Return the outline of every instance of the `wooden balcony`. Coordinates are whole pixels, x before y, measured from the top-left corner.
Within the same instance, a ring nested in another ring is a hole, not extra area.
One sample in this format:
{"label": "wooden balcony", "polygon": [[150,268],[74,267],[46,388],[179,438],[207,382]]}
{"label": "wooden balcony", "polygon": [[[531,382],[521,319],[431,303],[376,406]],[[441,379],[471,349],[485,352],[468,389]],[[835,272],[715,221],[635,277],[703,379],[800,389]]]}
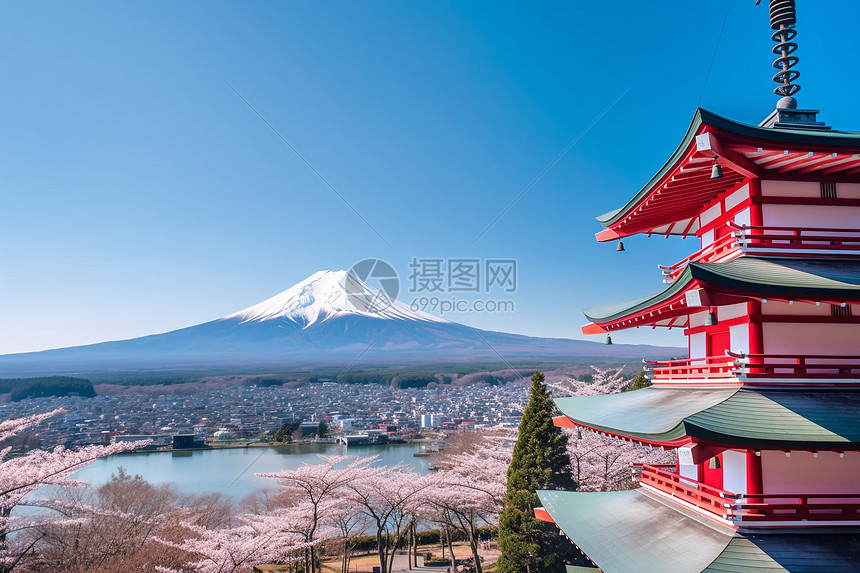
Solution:
{"label": "wooden balcony", "polygon": [[804,385],[829,386],[860,385],[860,357],[824,355],[805,355],[747,354],[728,351],[722,356],[663,361],[643,360],[648,375],[654,384],[729,385]]}
{"label": "wooden balcony", "polygon": [[716,241],[685,258],[670,266],[658,265],[661,270],[664,277],[663,283],[673,283],[683,271],[689,262],[713,262],[726,259],[733,255],[741,253],[740,245],[737,239],[733,234],[729,234],[722,237]]}
{"label": "wooden balcony", "polygon": [[853,256],[860,255],[860,230],[854,229],[802,228],[755,226],[736,227],[732,234],[737,240],[743,252],[756,255],[797,256],[824,255],[830,257]]}
{"label": "wooden balcony", "polygon": [[860,494],[790,494],[786,493],[766,494],[740,494],[712,487],[669,471],[668,467],[634,464],[634,478],[644,487],[649,488],[664,496],[712,516],[732,526],[755,527],[782,527],[820,525],[860,525]]}
{"label": "wooden balcony", "polygon": [[726,260],[744,254],[763,256],[821,256],[829,258],[836,258],[860,256],[860,229],[794,228],[790,227],[740,226],[730,224],[732,231],[689,256],[670,266],[659,265],[666,283],[674,282],[689,262],[716,262]]}
{"label": "wooden balcony", "polygon": [[748,380],[778,378],[787,380],[794,379],[855,379],[860,378],[860,357],[824,355],[807,355],[803,356],[768,354],[748,354],[727,352],[728,357],[735,360],[736,374],[739,378]]}
{"label": "wooden balcony", "polygon": [[737,380],[737,370],[736,357],[725,355],[700,358],[663,361],[653,361],[643,360],[646,370],[650,371],[650,378],[656,382],[696,382],[713,381],[724,382],[728,380]]}

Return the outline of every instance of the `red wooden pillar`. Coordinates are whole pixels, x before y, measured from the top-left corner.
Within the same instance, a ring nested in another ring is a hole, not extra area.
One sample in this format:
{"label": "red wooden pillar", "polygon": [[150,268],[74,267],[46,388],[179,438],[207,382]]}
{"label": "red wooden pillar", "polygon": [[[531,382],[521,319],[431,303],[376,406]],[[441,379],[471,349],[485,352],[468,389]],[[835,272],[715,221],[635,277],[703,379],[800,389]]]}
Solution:
{"label": "red wooden pillar", "polygon": [[[764,354],[763,330],[762,303],[756,300],[748,303],[749,327],[749,349],[748,353],[753,355],[758,354]],[[753,357],[749,358],[749,364],[760,364],[764,362],[763,358]],[[749,368],[752,373],[758,372],[755,368]]]}
{"label": "red wooden pillar", "polygon": [[761,180],[758,178],[754,178],[750,180],[750,195],[751,199],[750,210],[750,226],[755,227],[763,226],[763,207],[759,199],[762,195],[761,186]]}
{"label": "red wooden pillar", "polygon": [[746,450],[746,457],[747,483],[747,496],[752,503],[761,503],[761,498],[751,497],[755,494],[763,494],[763,488],[762,469],[761,456],[756,454],[756,450]]}

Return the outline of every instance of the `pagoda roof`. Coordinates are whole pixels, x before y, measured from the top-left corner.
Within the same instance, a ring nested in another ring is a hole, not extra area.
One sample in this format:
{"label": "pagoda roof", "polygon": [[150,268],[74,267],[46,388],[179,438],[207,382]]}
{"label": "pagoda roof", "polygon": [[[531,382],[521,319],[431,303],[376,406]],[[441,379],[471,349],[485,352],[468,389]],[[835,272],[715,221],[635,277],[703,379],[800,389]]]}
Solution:
{"label": "pagoda roof", "polygon": [[[825,180],[860,174],[860,132],[846,132],[826,130],[797,130],[766,128],[736,122],[699,108],[679,146],[664,165],[639,192],[623,206],[597,217],[598,222],[607,229],[596,234],[599,242],[639,233],[686,235],[696,230],[696,217],[703,208],[724,192],[753,177],[768,179]],[[710,179],[711,168],[717,156],[724,175],[719,179]]]}
{"label": "pagoda roof", "polygon": [[819,390],[815,391],[800,391],[729,389],[690,389],[653,387],[615,394],[583,397],[556,398],[555,403],[563,415],[555,420],[557,425],[570,427],[578,425],[606,433],[657,445],[678,446],[692,438],[718,444],[780,449],[853,449],[860,446],[860,392]]}
{"label": "pagoda roof", "polygon": [[700,287],[718,293],[747,298],[833,302],[837,303],[860,300],[860,261],[828,259],[766,258],[743,256],[727,262],[690,262],[670,287],[659,293],[626,301],[586,308],[582,310],[592,324],[582,327],[585,333],[590,334],[611,329],[652,324],[685,326],[691,307],[684,293]]}
{"label": "pagoda roof", "polygon": [[734,532],[716,524],[712,525],[704,518],[640,489],[598,493],[538,490],[538,497],[556,525],[605,573],[627,573],[633,568],[639,573],[661,573],[668,570],[677,573],[739,573],[753,571],[764,573],[825,571],[837,573],[857,571],[860,567],[860,534],[852,530],[822,533],[810,528],[795,532],[759,533]]}

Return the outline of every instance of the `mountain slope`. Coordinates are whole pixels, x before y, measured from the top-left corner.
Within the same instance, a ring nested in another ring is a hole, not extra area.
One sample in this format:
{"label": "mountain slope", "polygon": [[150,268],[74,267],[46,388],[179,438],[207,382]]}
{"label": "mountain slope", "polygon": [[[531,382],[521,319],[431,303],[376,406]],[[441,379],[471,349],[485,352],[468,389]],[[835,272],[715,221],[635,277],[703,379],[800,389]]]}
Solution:
{"label": "mountain slope", "polygon": [[133,339],[30,353],[0,356],[0,377],[37,374],[104,373],[111,371],[202,370],[226,368],[282,367],[297,368],[346,365],[360,357],[363,364],[383,365],[404,364],[431,364],[443,362],[475,362],[529,359],[568,359],[572,357],[600,357],[620,359],[667,356],[677,349],[624,345],[607,346],[599,343],[564,339],[540,338],[480,330],[413,310],[346,271],[321,271],[278,295],[224,318],[175,331]]}

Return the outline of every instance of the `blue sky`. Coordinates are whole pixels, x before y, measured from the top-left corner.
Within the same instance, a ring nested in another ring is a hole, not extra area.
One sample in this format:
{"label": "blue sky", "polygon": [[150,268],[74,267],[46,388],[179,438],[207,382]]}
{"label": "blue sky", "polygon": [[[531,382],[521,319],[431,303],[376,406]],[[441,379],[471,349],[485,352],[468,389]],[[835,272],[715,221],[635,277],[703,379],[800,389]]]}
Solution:
{"label": "blue sky", "polygon": [[[657,263],[670,264],[696,249],[693,239],[632,238],[624,254],[594,240],[595,216],[625,203],[675,150],[697,106],[748,123],[759,123],[774,107],[767,3],[733,0],[709,77],[706,79],[729,2],[326,2],[82,2],[3,3],[0,13],[2,131],[0,141],[0,354],[140,336],[212,320],[258,302],[323,269],[345,269],[366,256],[386,259],[407,279],[411,258],[515,258],[518,262],[518,292],[484,297],[515,301],[514,313],[452,313],[445,317],[482,328],[536,335],[581,338],[582,307],[640,296],[662,289]],[[799,105],[822,109],[820,119],[840,130],[860,130],[860,77],[854,71],[860,4],[852,0],[824,2],[798,2]],[[319,171],[386,240],[380,240],[229,88],[228,81]],[[475,242],[482,230],[628,86],[632,86],[514,206]],[[617,333],[616,342],[682,343],[680,331],[646,330]]]}

